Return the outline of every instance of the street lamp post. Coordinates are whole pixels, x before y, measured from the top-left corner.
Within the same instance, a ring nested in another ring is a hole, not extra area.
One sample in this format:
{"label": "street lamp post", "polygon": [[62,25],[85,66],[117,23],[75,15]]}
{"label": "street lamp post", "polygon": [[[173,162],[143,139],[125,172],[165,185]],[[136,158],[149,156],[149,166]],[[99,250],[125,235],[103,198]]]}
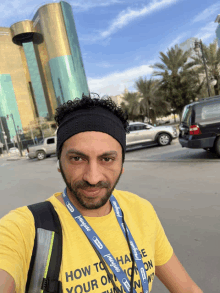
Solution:
{"label": "street lamp post", "polygon": [[3,135],[5,142],[7,152],[8,154],[8,146],[7,141],[7,137],[5,133],[2,121],[1,116],[0,119],[1,127]]}
{"label": "street lamp post", "polygon": [[202,40],[199,41],[195,41],[195,45],[194,49],[196,53],[197,52],[198,54],[200,47],[201,49],[201,51],[204,65],[206,76],[207,82],[207,86],[209,98],[211,95],[210,86],[209,84],[208,75],[206,63],[204,55]]}
{"label": "street lamp post", "polygon": [[19,137],[19,142],[22,150],[23,150],[23,146],[21,138],[22,130],[18,127],[20,126],[17,126],[17,130]]}
{"label": "street lamp post", "polygon": [[[11,117],[13,121],[14,127],[16,134],[17,140],[17,144],[20,152],[21,158],[23,156],[20,143],[19,140],[18,134],[17,131],[15,124],[15,123],[14,119],[13,114],[10,114]],[[9,115],[7,115],[7,119],[9,119]]]}

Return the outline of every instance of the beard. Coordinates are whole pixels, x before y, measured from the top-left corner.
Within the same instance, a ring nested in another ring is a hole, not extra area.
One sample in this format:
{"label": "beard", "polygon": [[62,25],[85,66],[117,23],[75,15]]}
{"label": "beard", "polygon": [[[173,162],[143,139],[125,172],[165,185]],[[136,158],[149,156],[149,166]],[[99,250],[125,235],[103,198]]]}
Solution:
{"label": "beard", "polygon": [[[122,170],[123,166],[122,166],[119,174],[112,187],[110,183],[111,182],[107,182],[101,181],[94,185],[92,185],[88,182],[83,180],[77,181],[73,183],[67,181],[66,177],[62,168],[61,163],[60,165],[60,170],[64,181],[68,189],[69,189],[73,196],[81,206],[89,210],[96,209],[98,209],[106,204],[111,196],[114,189],[117,184],[118,183],[122,173]],[[95,188],[106,189],[105,193],[98,202],[94,203],[94,199],[92,198],[85,198],[85,196],[78,190],[80,189],[85,190],[92,187]]]}

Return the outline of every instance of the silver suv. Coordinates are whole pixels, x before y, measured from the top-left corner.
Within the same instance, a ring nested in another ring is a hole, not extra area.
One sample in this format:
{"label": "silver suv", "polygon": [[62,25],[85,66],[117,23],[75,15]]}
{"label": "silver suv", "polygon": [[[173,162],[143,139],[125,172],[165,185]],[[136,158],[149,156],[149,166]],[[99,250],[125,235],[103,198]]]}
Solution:
{"label": "silver suv", "polygon": [[133,122],[129,124],[129,129],[130,133],[126,135],[126,149],[128,150],[133,147],[135,147],[138,145],[156,145],[165,146],[171,143],[172,140],[177,138],[177,131],[175,127],[171,126],[159,126],[155,127],[151,125],[145,123],[137,122]]}

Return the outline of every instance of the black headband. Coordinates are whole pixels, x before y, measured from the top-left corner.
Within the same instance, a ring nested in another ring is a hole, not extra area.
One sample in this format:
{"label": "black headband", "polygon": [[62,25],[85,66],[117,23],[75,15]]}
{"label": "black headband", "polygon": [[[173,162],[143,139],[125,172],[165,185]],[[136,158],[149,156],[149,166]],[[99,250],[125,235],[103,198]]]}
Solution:
{"label": "black headband", "polygon": [[92,107],[94,108],[83,109],[77,110],[66,115],[66,116],[63,120],[59,126],[57,133],[57,156],[59,151],[62,147],[63,143],[69,138],[76,134],[81,132],[92,131],[102,132],[108,134],[117,140],[121,145],[125,154],[126,144],[126,133],[123,124],[119,118],[114,114],[108,110],[101,107]]}

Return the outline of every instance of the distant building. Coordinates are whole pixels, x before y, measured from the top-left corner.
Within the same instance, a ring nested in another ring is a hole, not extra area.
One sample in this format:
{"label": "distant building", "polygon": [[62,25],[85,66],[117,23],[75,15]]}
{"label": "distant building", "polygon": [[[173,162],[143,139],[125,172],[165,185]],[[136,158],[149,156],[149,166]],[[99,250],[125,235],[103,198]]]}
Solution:
{"label": "distant building", "polygon": [[195,41],[198,41],[198,38],[191,37],[193,38],[188,38],[186,41],[182,42],[179,46],[184,52],[188,50],[193,49],[195,45]]}
{"label": "distant building", "polygon": [[23,128],[28,126],[30,122],[39,117],[50,118],[54,115],[56,107],[68,100],[72,100],[85,94],[89,93],[88,86],[75,25],[71,5],[66,2],[62,1],[58,3],[52,3],[41,6],[35,14],[32,20],[24,20],[13,24],[10,28],[0,26],[0,113],[8,140],[15,136],[15,130],[11,115],[6,121],[6,115],[12,114],[15,122],[15,127]]}
{"label": "distant building", "polygon": [[111,97],[114,102],[119,106],[120,106],[122,102],[127,103],[123,98],[125,96],[123,94],[119,94],[121,95],[111,96]]}
{"label": "distant building", "polygon": [[[187,50],[191,50],[191,54],[192,56],[196,56],[197,53],[194,50],[196,40],[197,41],[199,41],[198,38],[197,38],[191,37],[193,38],[188,38],[186,41],[182,42],[179,46],[183,51],[184,52],[189,51]],[[190,62],[194,60],[190,58],[188,58],[187,62]]]}
{"label": "distant building", "polygon": [[129,104],[128,103],[125,99],[124,101],[124,97],[125,93],[129,93],[128,92],[127,87],[124,92],[124,93],[120,94],[121,95],[111,96],[111,97],[114,102],[119,106],[120,106],[123,101],[125,104]]}
{"label": "distant building", "polygon": [[218,16],[216,18],[215,22],[219,23],[218,24],[217,28],[215,32],[216,32],[216,36],[218,41],[218,46],[220,49],[220,14],[218,14]]}
{"label": "distant building", "polygon": [[[195,44],[196,40],[198,43],[199,39],[197,38],[192,37],[192,38],[187,39],[187,40],[179,45],[179,46],[184,52],[191,49],[191,56],[193,56],[195,57],[202,54],[201,50],[200,48],[198,53],[196,53],[194,49],[195,48]],[[201,73],[200,72],[199,77],[200,82],[202,82],[203,81],[205,77],[205,73]],[[193,59],[189,57],[187,61],[188,62],[186,63],[194,61],[193,60]],[[199,66],[197,65],[195,65],[195,67],[192,68],[196,68]]]}

